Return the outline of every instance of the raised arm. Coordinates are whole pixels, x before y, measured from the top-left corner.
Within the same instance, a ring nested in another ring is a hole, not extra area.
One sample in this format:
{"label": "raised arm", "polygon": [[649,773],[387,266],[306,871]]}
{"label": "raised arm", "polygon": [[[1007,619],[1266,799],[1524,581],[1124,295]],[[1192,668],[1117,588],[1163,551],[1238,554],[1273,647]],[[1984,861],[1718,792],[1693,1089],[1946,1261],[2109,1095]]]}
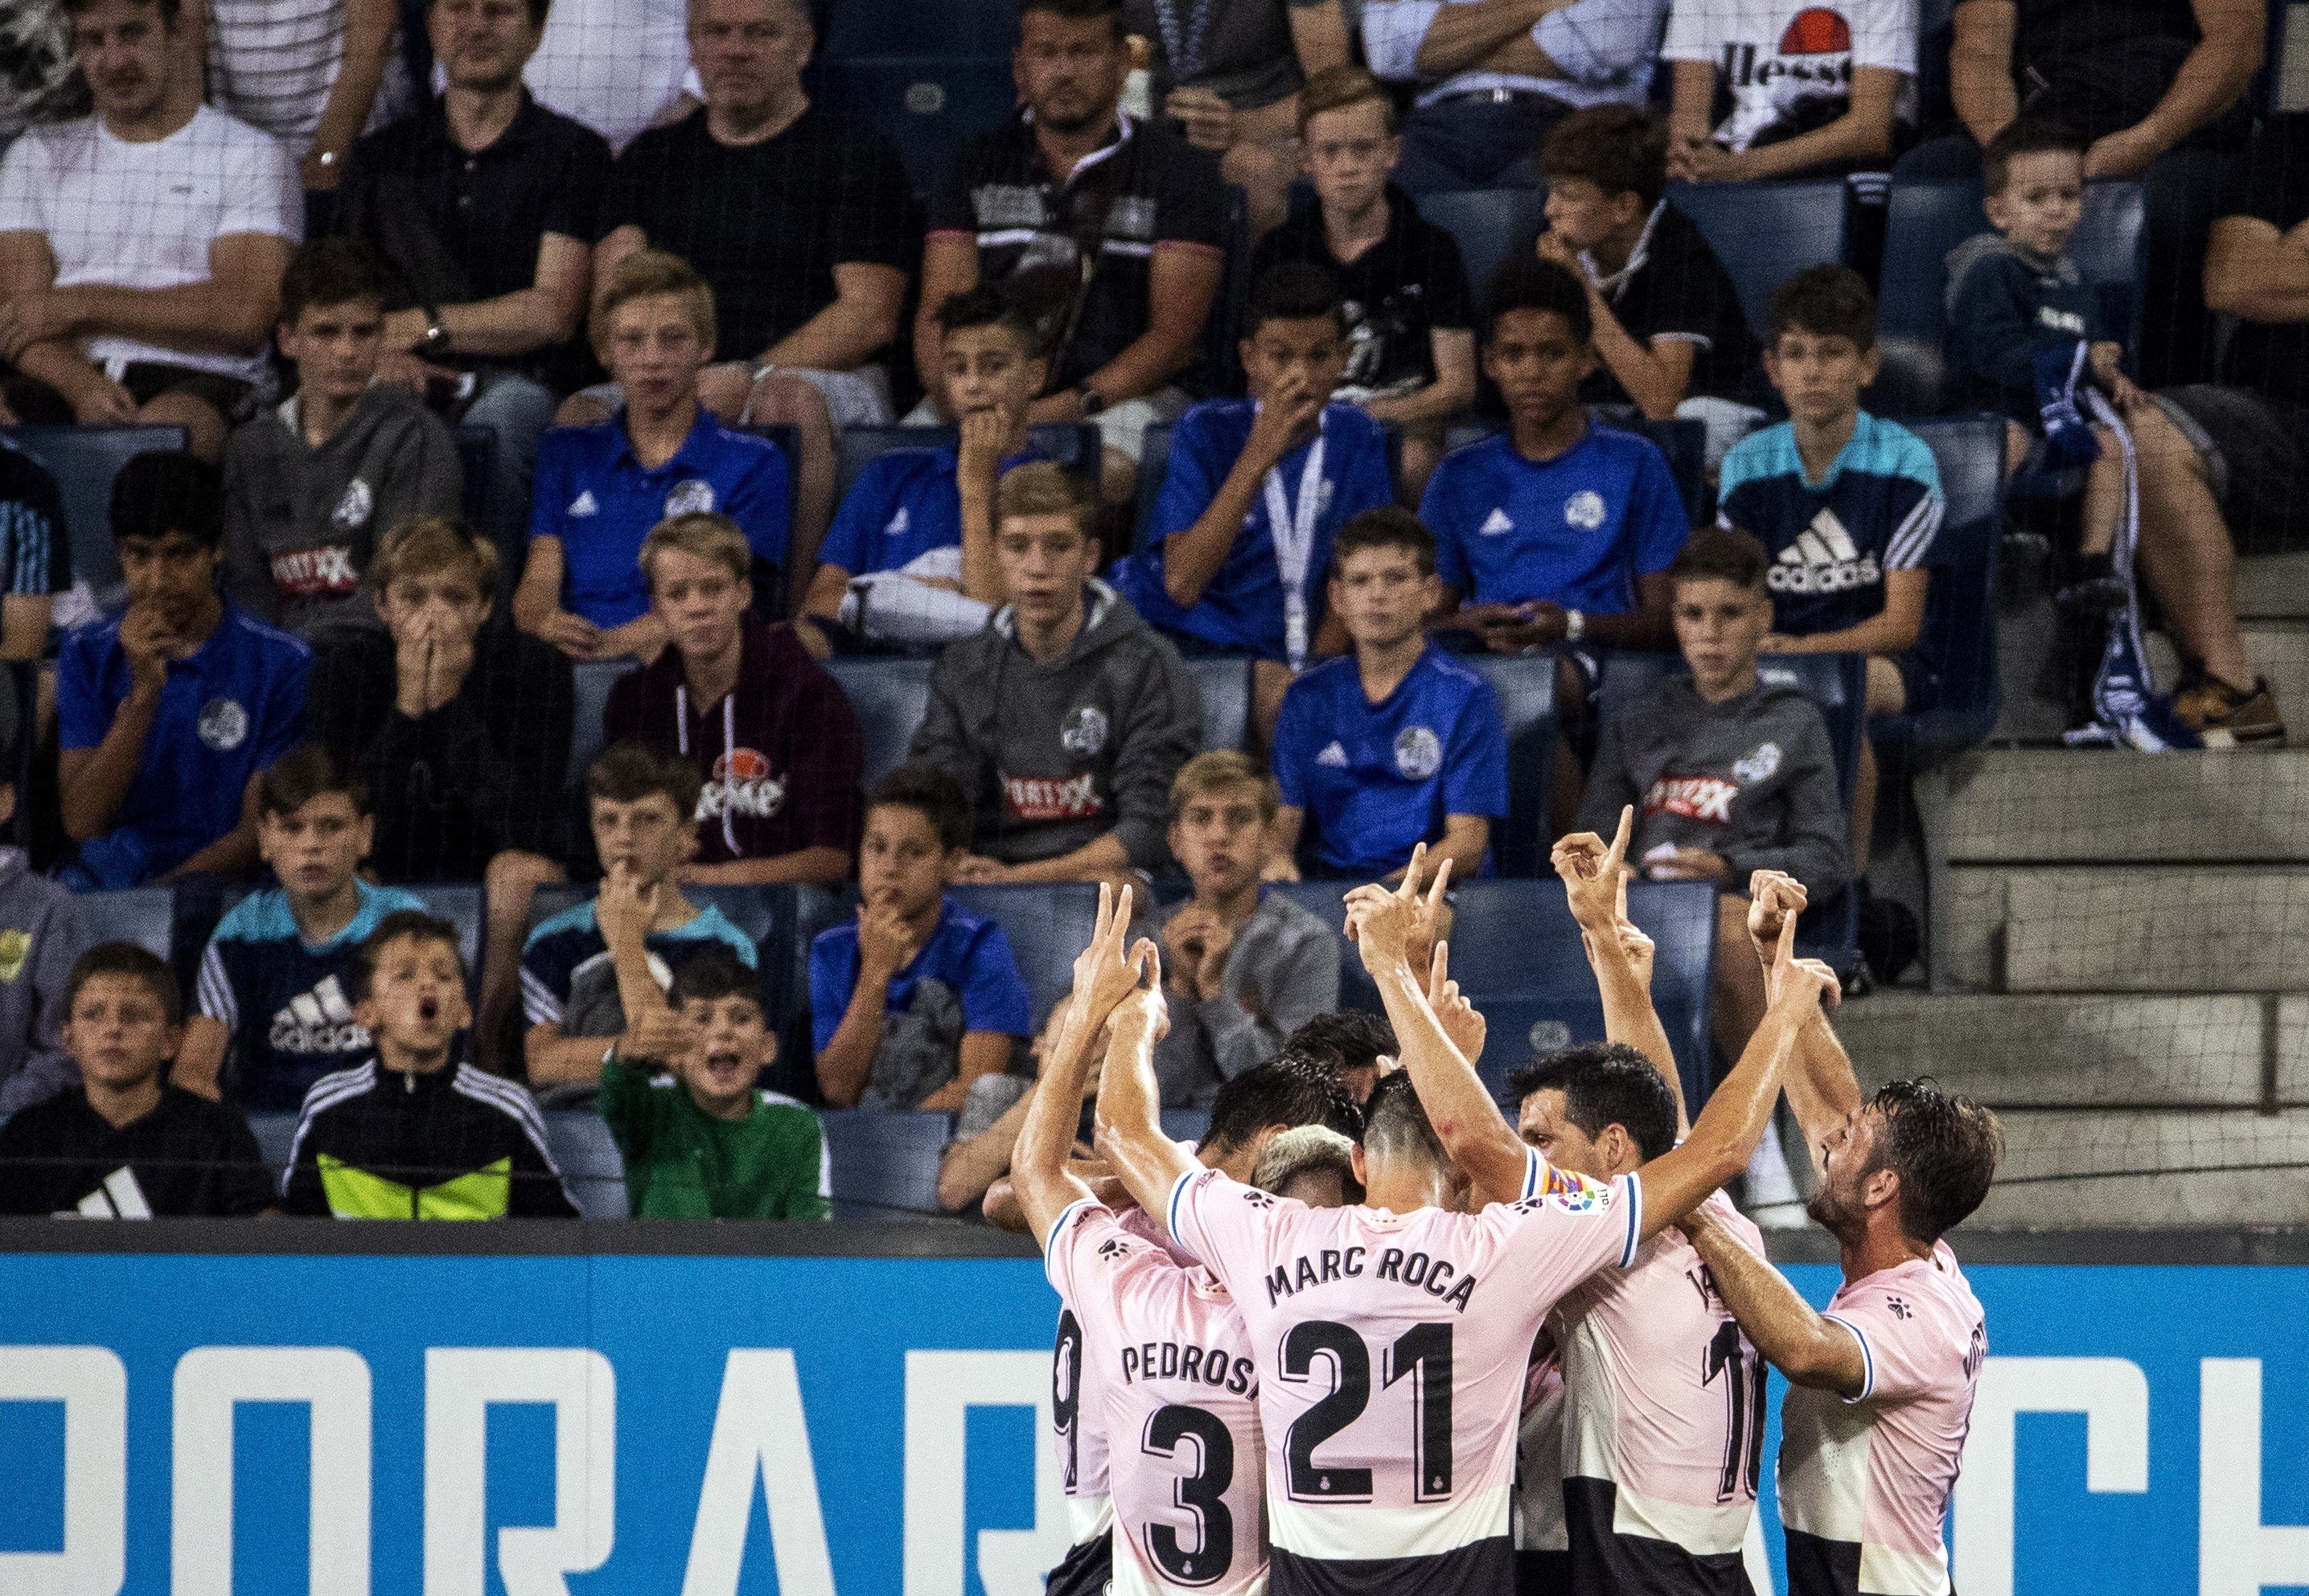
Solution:
{"label": "raised arm", "polygon": [[1133,893],[1126,886],[1118,895],[1102,883],[1093,939],[1075,963],[1075,981],[1063,1018],[1045,1047],[1042,1075],[1034,1088],[1011,1156],[1012,1180],[1021,1208],[1038,1243],[1047,1246],[1050,1230],[1067,1205],[1092,1195],[1090,1188],[1069,1169],[1070,1155],[1090,1059],[1109,1018],[1136,988],[1138,971],[1125,954]]}
{"label": "raised arm", "polygon": [[1165,1135],[1160,1126],[1160,1097],[1153,1064],[1153,1047],[1168,1031],[1167,1007],[1163,992],[1159,949],[1143,938],[1130,950],[1129,967],[1137,984],[1111,1015],[1111,1033],[1097,1099],[1095,1146],[1134,1199],[1150,1214],[1166,1214],[1170,1195],[1178,1179],[1201,1167],[1187,1149]]}
{"label": "raised arm", "polygon": [[[1785,1085],[1793,1111],[1817,1162],[1823,1138],[1845,1124],[1862,1103],[1862,1094],[1850,1060],[1828,1019],[1835,996],[1824,996],[1824,1007],[1800,1032]],[[1782,872],[1759,869],[1751,876],[1748,925],[1752,946],[1768,965],[1786,922],[1801,915],[1808,900],[1803,884]]]}
{"label": "raised arm", "polygon": [[1632,831],[1633,808],[1623,806],[1616,835],[1608,847],[1593,833],[1574,833],[1556,843],[1551,860],[1566,887],[1568,900],[1602,997],[1607,1040],[1639,1051],[1660,1073],[1675,1100],[1679,1140],[1690,1134],[1691,1124],[1672,1046],[1649,995],[1655,945],[1626,918],[1628,872],[1625,858]]}
{"label": "raised arm", "polygon": [[1856,1398],[1866,1386],[1865,1356],[1859,1340],[1847,1327],[1816,1312],[1769,1262],[1755,1254],[1718,1218],[1703,1206],[1680,1225],[1700,1255],[1726,1307],[1764,1358],[1794,1385],[1835,1391],[1846,1398]]}

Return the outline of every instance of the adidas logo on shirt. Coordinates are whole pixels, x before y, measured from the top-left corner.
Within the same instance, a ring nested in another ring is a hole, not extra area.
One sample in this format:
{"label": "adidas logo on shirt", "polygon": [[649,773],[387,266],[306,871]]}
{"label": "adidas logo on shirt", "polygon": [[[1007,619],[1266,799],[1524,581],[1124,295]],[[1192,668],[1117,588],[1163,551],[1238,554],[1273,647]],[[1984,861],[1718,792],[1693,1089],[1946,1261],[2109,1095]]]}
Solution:
{"label": "adidas logo on shirt", "polygon": [[908,507],[901,505],[886,527],[886,535],[895,537],[905,535],[910,530],[910,516]]}
{"label": "adidas logo on shirt", "polygon": [[1481,536],[1498,536],[1514,531],[1514,523],[1502,509],[1495,508],[1477,531]]}
{"label": "adidas logo on shirt", "polygon": [[268,1043],[274,1051],[291,1054],[346,1052],[369,1047],[369,1034],[355,1022],[352,1011],[335,974],[325,977],[310,991],[293,998],[272,1016]]}
{"label": "adidas logo on shirt", "polygon": [[1351,762],[1342,744],[1334,739],[1317,756],[1316,763],[1319,765],[1347,769]]}
{"label": "adidas logo on shirt", "polygon": [[1768,587],[1773,591],[1803,595],[1836,593],[1881,583],[1881,571],[1875,554],[1862,554],[1834,512],[1824,507],[1795,541],[1781,550],[1767,576]]}
{"label": "adidas logo on shirt", "polygon": [[590,489],[585,489],[567,506],[566,513],[572,517],[587,517],[596,515],[599,512],[598,503]]}
{"label": "adidas logo on shirt", "polygon": [[125,1165],[106,1178],[99,1186],[80,1200],[75,1211],[82,1218],[149,1220],[154,1216],[132,1169]]}

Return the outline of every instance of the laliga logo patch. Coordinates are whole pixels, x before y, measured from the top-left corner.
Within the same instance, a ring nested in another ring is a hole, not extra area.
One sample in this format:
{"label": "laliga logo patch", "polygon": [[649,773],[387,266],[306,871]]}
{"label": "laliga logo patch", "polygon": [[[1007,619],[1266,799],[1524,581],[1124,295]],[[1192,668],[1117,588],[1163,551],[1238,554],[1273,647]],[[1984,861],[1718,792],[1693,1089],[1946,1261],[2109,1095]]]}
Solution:
{"label": "laliga logo patch", "polygon": [[715,495],[711,484],[702,479],[691,479],[679,484],[670,491],[663,504],[663,515],[668,518],[692,513],[711,513],[716,506]]}
{"label": "laliga logo patch", "polygon": [[1061,746],[1069,753],[1078,757],[1088,758],[1095,756],[1103,748],[1110,729],[1109,719],[1103,712],[1094,706],[1084,705],[1073,710],[1061,727]]}
{"label": "laliga logo patch", "polygon": [[1564,519],[1570,527],[1584,531],[1595,531],[1603,525],[1606,517],[1606,507],[1601,496],[1595,491],[1584,489],[1569,496],[1564,505]]}
{"label": "laliga logo patch", "polygon": [[1432,776],[1440,767],[1442,754],[1440,739],[1432,730],[1423,726],[1412,726],[1399,733],[1394,744],[1394,759],[1399,773],[1409,781],[1423,781]]}
{"label": "laliga logo patch", "polygon": [[368,484],[362,479],[355,478],[349,483],[342,497],[332,513],[332,523],[341,531],[355,531],[368,523],[374,510],[374,494]]}
{"label": "laliga logo patch", "polygon": [[245,742],[249,728],[249,716],[244,706],[232,698],[221,696],[212,700],[202,711],[196,721],[197,735],[204,746],[216,752],[229,752]]}
{"label": "laliga logo patch", "polygon": [[1561,1021],[1543,1019],[1535,1022],[1531,1027],[1527,1036],[1528,1044],[1535,1056],[1543,1057],[1570,1047],[1573,1039],[1569,1026]]}
{"label": "laliga logo patch", "polygon": [[1733,766],[1733,775],[1743,786],[1753,785],[1769,780],[1779,767],[1783,755],[1776,742],[1765,742]]}

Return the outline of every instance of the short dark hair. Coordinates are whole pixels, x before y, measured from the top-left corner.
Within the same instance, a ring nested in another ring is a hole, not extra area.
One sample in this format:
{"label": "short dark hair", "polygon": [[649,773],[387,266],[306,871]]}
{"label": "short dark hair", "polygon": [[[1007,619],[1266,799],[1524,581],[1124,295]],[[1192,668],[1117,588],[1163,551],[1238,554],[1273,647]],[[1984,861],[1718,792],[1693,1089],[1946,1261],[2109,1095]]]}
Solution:
{"label": "short dark hair", "polygon": [[675,974],[667,994],[670,1004],[677,1011],[690,1000],[711,1002],[731,996],[744,996],[760,1005],[760,988],[757,975],[732,953],[716,948],[693,957]]}
{"label": "short dark hair", "polygon": [[1586,179],[1609,196],[1633,192],[1647,212],[1658,204],[1665,191],[1669,134],[1665,119],[1647,109],[1614,102],[1578,110],[1560,120],[1543,140],[1537,159],[1543,175],[1550,179]]}
{"label": "short dark hair", "polygon": [[[546,22],[550,0],[524,0],[532,27],[541,29]],[[428,0],[428,8],[438,4],[441,0]]]}
{"label": "short dark hair", "polygon": [[1033,354],[1040,356],[1040,338],[1033,320],[998,284],[982,281],[970,289],[948,296],[937,309],[937,321],[944,336],[980,327],[1000,327],[1011,332]]}
{"label": "short dark hair", "polygon": [[1800,271],[1782,283],[1771,296],[1769,315],[1769,336],[1775,343],[1785,332],[1800,332],[1820,337],[1848,338],[1863,354],[1875,346],[1876,302],[1864,279],[1850,268],[1838,264],[1820,264]]}
{"label": "short dark hair", "polygon": [[887,807],[911,808],[924,815],[930,823],[943,848],[949,851],[968,846],[972,836],[971,802],[960,785],[946,772],[933,765],[915,763],[897,766],[876,784],[869,797],[867,809]]}
{"label": "short dark hair", "polygon": [[460,933],[453,922],[421,910],[407,909],[392,911],[382,918],[369,936],[358,945],[353,972],[353,1002],[366,1001],[385,948],[403,938],[448,947],[463,969],[463,951]]}
{"label": "short dark hair", "polygon": [[1223,1155],[1246,1146],[1263,1129],[1275,1126],[1321,1125],[1353,1140],[1362,1134],[1363,1116],[1331,1071],[1286,1055],[1257,1065],[1222,1084],[1214,1099],[1204,1148]]}
{"label": "short dark hair", "polygon": [[1946,1092],[1929,1078],[1890,1082],[1878,1090],[1867,1105],[1881,1117],[1870,1169],[1890,1169],[1899,1176],[1900,1223],[1904,1233],[1918,1242],[1934,1242],[1976,1211],[1985,1198],[2003,1152],[2003,1135],[1996,1115],[1975,1100]]}
{"label": "short dark hair", "polygon": [[383,267],[368,245],[349,237],[333,236],[307,242],[298,247],[285,268],[281,283],[279,321],[292,327],[306,308],[333,306],[370,298],[382,305],[386,296]]}
{"label": "short dark hair", "polygon": [[179,985],[166,962],[139,944],[115,940],[90,947],[75,960],[68,973],[64,996],[65,1018],[69,1020],[82,989],[91,979],[101,976],[116,976],[142,981],[160,1005],[168,1024],[178,1024],[183,1014]]}
{"label": "short dark hair", "polygon": [[1345,314],[1338,277],[1330,268],[1314,261],[1286,260],[1274,265],[1258,278],[1250,293],[1242,325],[1244,338],[1250,338],[1267,321],[1327,319],[1342,335],[1345,330]]}
{"label": "short dark hair", "polygon": [[1992,196],[2002,194],[2009,184],[2011,162],[2019,156],[2053,152],[2072,153],[2082,157],[2089,144],[2080,130],[2061,120],[2042,116],[2022,115],[2014,118],[1988,141],[1982,151],[1984,193]]}
{"label": "short dark hair", "polygon": [[1770,558],[1760,541],[1752,534],[1740,529],[1711,525],[1695,529],[1667,569],[1672,584],[1688,581],[1725,580],[1743,589],[1763,591]]}
{"label": "short dark hair", "polygon": [[307,741],[294,747],[258,777],[257,810],[260,817],[290,815],[314,798],[331,794],[342,794],[350,799],[358,815],[372,814],[369,793],[364,780],[345,767],[324,744]]}
{"label": "short dark hair", "polygon": [[1361,513],[1341,527],[1334,540],[1331,573],[1336,577],[1348,555],[1369,549],[1398,548],[1414,556],[1423,576],[1432,575],[1436,569],[1436,539],[1414,513],[1397,506],[1385,505]]}
{"label": "short dark hair", "polygon": [[1561,1049],[1508,1074],[1507,1086],[1511,1104],[1518,1108],[1535,1091],[1555,1089],[1565,1095],[1565,1117],[1590,1139],[1599,1136],[1609,1124],[1620,1124],[1647,1161],[1673,1148],[1677,1124],[1674,1096],[1661,1073],[1646,1056],[1621,1043],[1591,1043]]}
{"label": "short dark hair", "polygon": [[172,532],[180,532],[205,548],[220,548],[222,540],[222,479],[218,468],[186,452],[159,452],[136,454],[124,464],[113,479],[110,499],[110,532],[116,542],[134,539],[159,540]]}
{"label": "short dark hair", "polygon": [[688,817],[696,813],[704,781],[693,763],[633,740],[614,744],[596,756],[588,768],[586,784],[589,799],[631,804],[661,793],[670,800],[679,815]]}
{"label": "short dark hair", "polygon": [[1578,342],[1586,343],[1593,337],[1593,318],[1585,285],[1570,269],[1556,262],[1530,257],[1516,257],[1503,263],[1493,274],[1486,289],[1482,317],[1482,339],[1488,345],[1496,335],[1498,324],[1505,315],[1517,311],[1552,312],[1564,318]]}
{"label": "short dark hair", "polygon": [[[180,13],[181,6],[180,0],[132,0],[132,4],[149,4],[153,5],[165,26],[173,24]],[[63,12],[68,17],[76,15],[96,4],[98,0],[64,0]]]}
{"label": "short dark hair", "polygon": [[1319,1014],[1303,1023],[1286,1039],[1284,1047],[1284,1055],[1339,1070],[1375,1067],[1380,1056],[1395,1057],[1399,1050],[1397,1040],[1385,1015],[1361,1010],[1340,1010]]}
{"label": "short dark hair", "polygon": [[1440,1168],[1449,1162],[1448,1154],[1431,1123],[1406,1071],[1397,1071],[1379,1079],[1365,1106],[1365,1126],[1362,1141],[1368,1153],[1387,1158],[1408,1157]]}
{"label": "short dark hair", "polygon": [[1042,12],[1069,20],[1106,20],[1110,24],[1118,48],[1127,37],[1127,23],[1123,0],[1020,0],[1018,14],[1022,30],[1025,17],[1030,13]]}

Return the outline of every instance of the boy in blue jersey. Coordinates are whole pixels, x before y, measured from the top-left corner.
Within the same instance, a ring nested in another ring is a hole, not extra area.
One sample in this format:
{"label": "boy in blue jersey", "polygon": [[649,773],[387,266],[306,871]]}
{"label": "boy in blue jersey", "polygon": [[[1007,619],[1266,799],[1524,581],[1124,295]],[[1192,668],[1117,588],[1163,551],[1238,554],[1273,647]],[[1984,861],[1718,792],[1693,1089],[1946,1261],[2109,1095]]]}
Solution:
{"label": "boy in blue jersey", "polygon": [[1495,274],[1485,298],[1482,363],[1509,411],[1509,431],[1448,455],[1429,483],[1419,517],[1434,533],[1441,591],[1438,625],[1472,631],[1492,652],[1525,653],[1561,644],[1657,650],[1669,642],[1667,569],[1689,532],[1689,517],[1665,460],[1647,439],[1592,423],[1578,398],[1581,382],[1596,364],[1587,292],[1569,269],[1549,261],[1515,259]]}
{"label": "boy in blue jersey", "polygon": [[[1913,653],[1924,617],[1932,555],[1946,505],[1930,448],[1907,429],[1861,410],[1859,396],[1877,375],[1874,301],[1863,279],[1846,267],[1821,264],[1792,276],[1773,296],[1765,369],[1790,410],[1790,420],[1751,435],[1727,453],[1722,470],[1718,522],[1753,533],[1772,557],[1766,577],[1774,605],[1771,630],[1761,644],[1765,653],[1857,652],[1867,656],[1866,711],[1870,716],[1899,713],[1929,699],[1933,668]],[[1873,750],[1864,743],[1855,800],[1855,874],[1864,873],[1877,781]]]}
{"label": "boy in blue jersey", "polygon": [[890,644],[943,644],[976,634],[1005,599],[993,552],[995,491],[1000,474],[1030,457],[1026,411],[1047,381],[1033,324],[998,288],[983,284],[949,298],[939,309],[942,374],[960,432],[956,447],[894,451],[869,462],[844,498],[821,548],[802,613],[817,624],[798,628],[805,642],[818,652],[832,632]]}
{"label": "boy in blue jersey", "polygon": [[1359,513],[1394,502],[1384,434],[1361,409],[1329,402],[1345,371],[1348,352],[1345,315],[1335,273],[1317,263],[1286,263],[1271,268],[1254,288],[1241,347],[1249,398],[1210,401],[1191,408],[1178,422],[1150,533],[1155,547],[1114,563],[1110,580],[1151,625],[1212,651],[1256,656],[1256,712],[1262,738],[1270,733],[1283,691],[1318,653],[1339,651],[1345,640],[1324,627],[1322,582],[1336,530]]}
{"label": "boy in blue jersey", "polygon": [[774,572],[788,562],[788,463],[775,443],[727,427],[696,401],[696,382],[715,347],[712,290],[686,263],[662,252],[643,249],[621,261],[595,295],[590,327],[596,351],[622,389],[624,408],[603,422],[549,431],[539,444],[526,566],[512,604],[516,625],[575,659],[653,658],[665,643],[665,625],[653,612],[636,556],[646,533],[662,521],[693,512],[719,512],[745,530],[759,567],[757,591],[774,592]]}
{"label": "boy in blue jersey", "polygon": [[935,767],[908,764],[891,772],[876,787],[869,805],[860,864],[860,904],[855,924],[833,927],[815,938],[809,961],[814,1051],[819,1090],[836,1107],[957,1110],[979,1078],[1007,1070],[1015,1041],[1032,1032],[1031,999],[1001,927],[964,912],[943,891],[971,839],[970,806],[959,784]]}
{"label": "boy in blue jersey", "polygon": [[425,909],[421,900],[401,889],[372,886],[357,875],[373,841],[374,824],[365,786],[318,743],[293,749],[257,781],[258,849],[281,884],[244,898],[219,923],[202,960],[196,987],[196,1014],[189,1019],[172,1078],[176,1084],[213,1098],[223,1094],[249,1111],[293,1112],[318,1077],[361,1063],[372,1040],[353,1018],[353,971],[360,945],[388,912]]}
{"label": "boy in blue jersey", "polygon": [[1477,876],[1485,858],[1492,820],[1507,813],[1506,738],[1502,714],[1489,684],[1430,643],[1423,628],[1436,600],[1435,540],[1414,516],[1392,506],[1360,515],[1338,533],[1329,583],[1329,601],[1353,644],[1353,655],[1327,662],[1293,683],[1284,700],[1273,742],[1273,771],[1282,798],[1267,878],[1297,879],[1301,861],[1315,875],[1367,881],[1399,878],[1417,845],[1424,841],[1437,867],[1449,858],[1458,880]]}
{"label": "boy in blue jersey", "polygon": [[110,522],[130,600],[123,615],[77,627],[64,642],[56,670],[61,819],[80,854],[58,876],[78,891],[119,889],[194,874],[241,875],[256,863],[255,780],[299,738],[313,654],[305,643],[250,617],[219,591],[216,576],[222,556],[221,483],[216,469],[186,454],[145,454],[130,461],[114,480]]}
{"label": "boy in blue jersey", "polygon": [[522,957],[521,988],[528,1030],[524,1043],[529,1080],[539,1087],[597,1082],[605,1057],[665,1058],[688,1046],[684,1021],[661,1003],[629,1015],[623,1002],[610,945],[622,924],[638,920],[653,977],[662,989],[688,961],[712,949],[724,949],[751,969],[757,964],[756,945],[713,904],[701,909],[680,893],[679,873],[698,850],[695,816],[704,784],[696,767],[686,759],[631,742],[614,745],[595,758],[587,773],[588,817],[605,876],[595,899],[544,919],[530,933]]}

